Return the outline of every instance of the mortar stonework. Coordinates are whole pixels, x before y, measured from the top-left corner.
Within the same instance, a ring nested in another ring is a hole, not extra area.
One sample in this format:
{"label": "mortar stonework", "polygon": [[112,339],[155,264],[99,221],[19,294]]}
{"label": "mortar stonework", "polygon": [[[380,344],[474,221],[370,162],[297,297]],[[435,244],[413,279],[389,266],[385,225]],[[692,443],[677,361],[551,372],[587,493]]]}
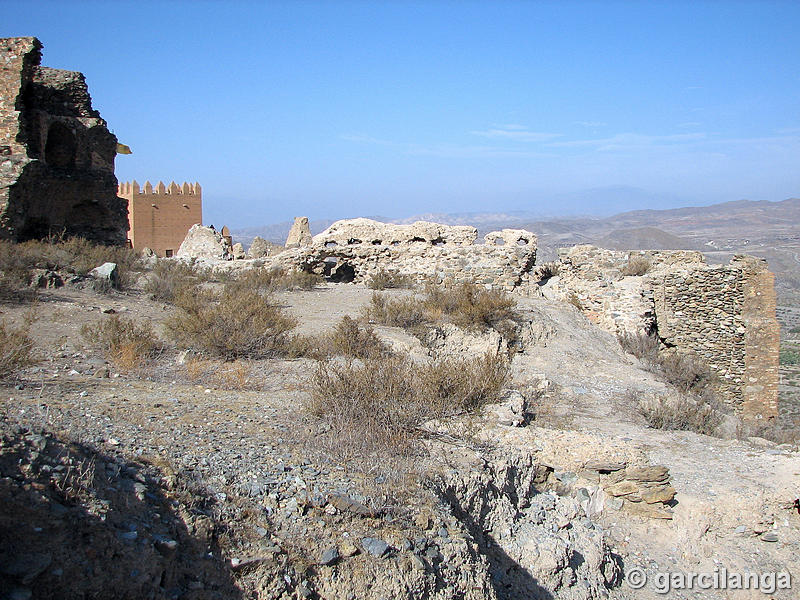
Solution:
{"label": "mortar stonework", "polygon": [[0,38],[0,238],[18,241],[42,238],[55,234],[83,237],[93,241],[110,244],[124,244],[127,221],[125,202],[117,196],[117,181],[114,175],[117,140],[97,111],[93,109],[84,76],[80,73],[49,68],[40,66],[42,45],[35,37]]}
{"label": "mortar stonework", "polygon": [[145,248],[150,248],[160,257],[171,256],[176,253],[191,227],[196,224],[202,224],[202,189],[198,183],[190,184],[185,182],[180,186],[173,182],[168,186],[161,182],[154,186],[148,181],[142,187],[135,181],[120,183],[118,195],[128,201],[129,221],[128,239],[135,250],[140,251]]}
{"label": "mortar stonework", "polygon": [[[778,381],[779,326],[775,314],[774,275],[768,271],[765,261],[750,256],[736,256],[728,265],[707,265],[700,253],[683,251],[619,252],[587,246],[559,250],[559,272],[552,286],[560,297],[577,304],[590,320],[613,333],[656,333],[664,346],[699,354],[717,376],[717,388],[723,400],[741,414],[755,418],[769,418],[778,415]],[[632,257],[647,260],[650,264],[646,274],[638,275],[623,275]]]}

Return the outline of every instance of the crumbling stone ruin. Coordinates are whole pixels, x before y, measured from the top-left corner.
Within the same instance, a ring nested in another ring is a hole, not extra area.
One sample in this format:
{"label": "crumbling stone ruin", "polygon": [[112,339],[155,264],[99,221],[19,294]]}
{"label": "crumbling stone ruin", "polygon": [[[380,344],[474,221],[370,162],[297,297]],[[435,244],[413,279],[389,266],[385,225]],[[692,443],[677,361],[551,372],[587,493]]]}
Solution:
{"label": "crumbling stone ruin", "polygon": [[698,354],[718,376],[720,396],[738,412],[747,417],[768,418],[777,415],[779,328],[775,315],[774,277],[763,260],[747,256],[735,256],[728,265],[708,265],[700,252],[667,251],[620,252],[585,245],[559,250],[558,275],[541,281],[543,292],[571,302],[580,307],[590,320],[613,333],[655,333],[663,345]]}
{"label": "crumbling stone ruin", "polygon": [[42,44],[34,37],[0,38],[0,238],[18,241],[45,237],[51,234],[79,236],[105,244],[125,244],[128,225],[125,201],[117,196],[117,180],[113,174],[118,139],[108,131],[106,123],[92,106],[84,76],[80,73],[40,66]]}
{"label": "crumbling stone ruin", "polygon": [[536,235],[524,230],[505,229],[485,235],[485,244],[476,245],[477,229],[467,226],[450,226],[421,221],[408,225],[387,224],[364,218],[338,221],[313,238],[311,245],[282,253],[281,257],[291,263],[302,265],[303,269],[318,272],[335,281],[366,281],[380,271],[392,272],[418,282],[432,281],[442,283],[474,282],[509,290],[516,288],[526,280],[536,258]]}
{"label": "crumbling stone ruin", "polygon": [[179,258],[212,260],[221,261],[229,261],[233,259],[233,250],[229,237],[216,230],[212,226],[206,227],[195,223],[190,229],[180,246],[175,256]]}
{"label": "crumbling stone ruin", "polygon": [[307,246],[312,243],[312,235],[311,237],[309,222],[307,217],[296,217],[288,235],[285,246],[288,248]]}
{"label": "crumbling stone ruin", "polygon": [[147,180],[142,188],[136,180],[119,184],[118,195],[127,200],[129,220],[128,240],[133,248],[138,251],[149,248],[161,257],[173,256],[193,225],[202,223],[202,190],[199,183],[190,184],[185,182],[179,186],[173,181],[167,187],[163,182],[159,182],[154,186]]}

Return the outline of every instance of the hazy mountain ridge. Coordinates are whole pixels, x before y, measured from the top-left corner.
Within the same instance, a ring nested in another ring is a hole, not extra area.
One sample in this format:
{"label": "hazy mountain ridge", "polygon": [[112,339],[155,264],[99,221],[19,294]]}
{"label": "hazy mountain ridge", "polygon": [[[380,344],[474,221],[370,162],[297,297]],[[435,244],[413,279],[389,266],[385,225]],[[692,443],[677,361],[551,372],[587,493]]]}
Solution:
{"label": "hazy mountain ridge", "polygon": [[[477,213],[429,213],[402,219],[372,218],[386,222],[409,223],[419,220],[428,220],[453,225],[472,225],[478,228],[479,239],[489,231],[507,228],[523,228],[535,232],[540,240],[537,262],[554,260],[559,247],[588,243],[620,250],[659,249],[702,250],[710,262],[725,262],[736,253],[747,253],[767,259],[776,276],[779,293],[786,295],[800,294],[800,198],[790,198],[780,202],[739,200],[706,206],[683,207],[660,210],[654,209],[634,210],[607,217],[536,218],[532,212],[516,211]],[[234,239],[248,245],[256,235],[273,242],[283,244],[292,222],[284,222],[265,226],[233,230]],[[332,224],[334,220],[315,220],[310,222],[312,234],[319,233]]]}

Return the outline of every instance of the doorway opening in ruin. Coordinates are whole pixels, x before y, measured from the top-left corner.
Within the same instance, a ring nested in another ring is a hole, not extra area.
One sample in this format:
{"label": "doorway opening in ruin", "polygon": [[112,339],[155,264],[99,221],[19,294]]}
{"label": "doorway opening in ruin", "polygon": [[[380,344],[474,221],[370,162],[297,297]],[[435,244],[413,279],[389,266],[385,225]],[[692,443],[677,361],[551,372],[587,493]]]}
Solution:
{"label": "doorway opening in ruin", "polygon": [[355,278],[355,270],[353,266],[345,262],[339,261],[332,267],[329,273],[329,281],[336,283],[351,283]]}
{"label": "doorway opening in ruin", "polygon": [[54,122],[50,127],[47,134],[47,139],[45,149],[45,161],[50,167],[67,169],[74,167],[77,146],[74,134],[67,126],[60,122]]}

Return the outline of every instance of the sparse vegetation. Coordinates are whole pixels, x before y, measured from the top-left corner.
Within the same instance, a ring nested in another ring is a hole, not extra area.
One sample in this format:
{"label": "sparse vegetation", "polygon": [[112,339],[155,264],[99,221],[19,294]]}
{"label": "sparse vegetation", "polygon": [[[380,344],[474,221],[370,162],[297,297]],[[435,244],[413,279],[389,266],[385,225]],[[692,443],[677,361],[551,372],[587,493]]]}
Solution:
{"label": "sparse vegetation", "polygon": [[321,276],[313,273],[297,270],[291,270],[285,271],[277,269],[266,269],[261,268],[248,270],[238,276],[237,281],[242,287],[262,291],[310,290],[323,281]]}
{"label": "sparse vegetation", "polygon": [[660,343],[657,336],[653,334],[633,334],[625,333],[618,336],[618,340],[625,351],[635,356],[642,362],[646,369],[658,375],[665,381],[672,384],[682,393],[690,393],[701,396],[708,391],[714,376],[706,362],[695,353],[677,351],[673,349],[660,350]]}
{"label": "sparse vegetation", "polygon": [[34,364],[33,353],[33,341],[30,337],[27,328],[15,328],[3,322],[0,322],[0,380],[5,379],[17,374],[21,370]]}
{"label": "sparse vegetation", "polygon": [[486,289],[474,284],[460,284],[450,288],[428,285],[422,298],[412,297],[392,299],[380,294],[373,294],[370,305],[365,308],[365,316],[373,321],[392,326],[398,326],[413,330],[426,323],[449,322],[461,327],[485,329],[513,318],[515,301],[503,291]]}
{"label": "sparse vegetation", "polygon": [[413,296],[392,299],[383,294],[373,293],[370,304],[365,307],[363,313],[366,318],[375,322],[390,326],[400,327],[412,330],[429,321],[429,318],[420,301]]}
{"label": "sparse vegetation", "polygon": [[345,314],[328,337],[332,353],[349,357],[365,359],[379,357],[388,353],[388,350],[376,335],[373,329],[368,325],[361,324]]}
{"label": "sparse vegetation", "polygon": [[650,259],[642,255],[630,255],[627,264],[622,268],[621,272],[623,276],[642,276],[649,272],[652,266]]}
{"label": "sparse vegetation", "polygon": [[130,370],[140,365],[144,359],[152,355],[159,345],[152,327],[148,324],[137,324],[133,320],[117,315],[112,315],[95,325],[85,325],[82,329],[82,333],[85,339],[91,343],[99,345],[107,359],[113,362],[119,369]]}
{"label": "sparse vegetation", "polygon": [[577,294],[573,291],[574,292],[570,292],[567,298],[567,302],[572,305],[579,310],[583,311],[583,306]]}
{"label": "sparse vegetation", "polygon": [[407,288],[411,287],[412,283],[411,279],[407,276],[399,273],[381,269],[372,275],[368,281],[367,286],[372,289],[379,290],[398,288]]}
{"label": "sparse vegetation", "polygon": [[461,361],[443,361],[430,364],[417,364],[402,356],[371,358],[358,362],[320,361],[312,375],[310,385],[311,398],[306,407],[310,412],[328,423],[334,436],[349,447],[355,444],[366,452],[408,453],[413,450],[413,441],[420,436],[419,426],[426,421],[462,412],[475,411],[495,398],[507,380],[509,373],[508,363],[496,354],[474,359]]}
{"label": "sparse vegetation", "polygon": [[228,360],[245,357],[250,358],[264,358],[285,355],[290,351],[290,331],[296,326],[296,321],[275,304],[268,295],[248,287],[241,280],[227,283],[221,292],[196,287],[185,290],[174,300],[179,312],[166,321],[165,326],[168,334],[182,346]]}
{"label": "sparse vegetation", "polygon": [[800,365],[800,348],[796,346],[788,346],[780,349],[779,354],[779,361],[781,365]]}
{"label": "sparse vegetation", "polygon": [[194,284],[201,276],[194,267],[184,262],[175,260],[159,260],[155,265],[144,287],[144,291],[149,295],[151,299],[167,302],[174,302],[175,298],[186,288]]}
{"label": "sparse vegetation", "polygon": [[639,410],[650,426],[657,429],[674,430],[685,430],[707,435],[713,435],[722,421],[722,414],[709,403],[683,395],[679,395],[671,398],[659,398],[653,401],[644,401],[639,403]]}
{"label": "sparse vegetation", "polygon": [[117,263],[118,273],[117,288],[122,289],[129,285],[132,272],[140,269],[139,257],[133,249],[123,246],[107,246],[95,244],[82,238],[74,238],[52,237],[44,241],[30,241],[22,243],[0,241],[0,269],[4,274],[3,279],[7,285],[13,282],[19,288],[30,284],[33,269],[40,269],[65,272],[83,276],[93,269],[107,262]]}

